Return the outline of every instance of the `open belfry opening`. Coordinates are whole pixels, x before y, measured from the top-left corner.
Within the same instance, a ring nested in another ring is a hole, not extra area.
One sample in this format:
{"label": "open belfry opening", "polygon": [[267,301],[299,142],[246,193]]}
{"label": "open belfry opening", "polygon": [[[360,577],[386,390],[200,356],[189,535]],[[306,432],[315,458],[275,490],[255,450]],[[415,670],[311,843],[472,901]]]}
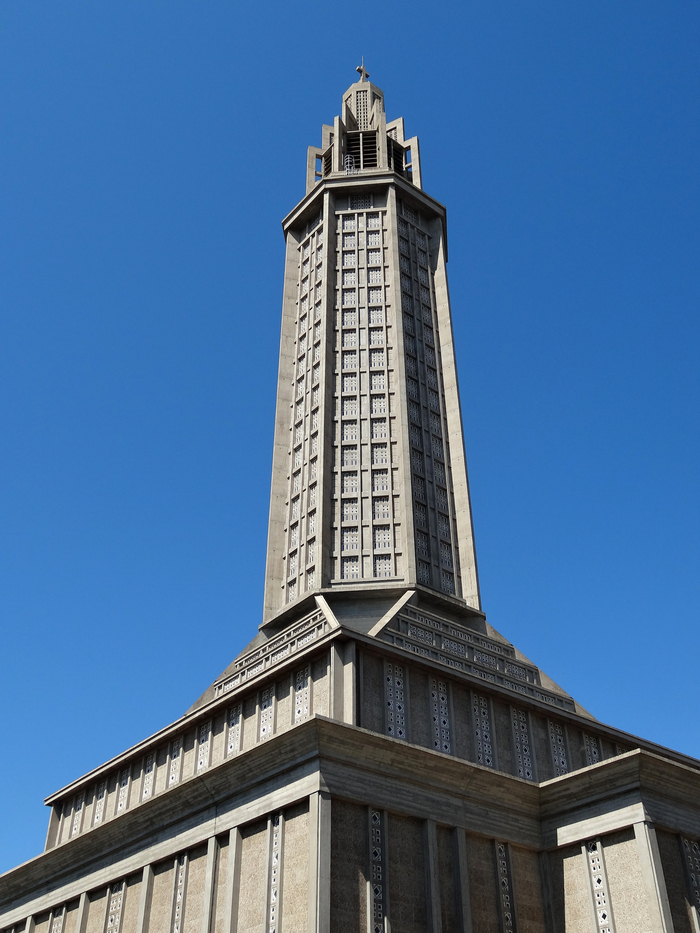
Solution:
{"label": "open belfry opening", "polygon": [[5,933],[462,933],[700,933],[700,762],[615,729],[595,719],[487,622],[480,600],[447,276],[446,209],[423,190],[418,138],[406,136],[403,117],[387,121],[384,96],[362,64],[332,124],[322,126],[321,145],[307,150],[306,194],[283,221],[286,253],[263,620],[256,635],[181,719],[46,799],[51,812],[44,853],[0,878],[0,932]]}

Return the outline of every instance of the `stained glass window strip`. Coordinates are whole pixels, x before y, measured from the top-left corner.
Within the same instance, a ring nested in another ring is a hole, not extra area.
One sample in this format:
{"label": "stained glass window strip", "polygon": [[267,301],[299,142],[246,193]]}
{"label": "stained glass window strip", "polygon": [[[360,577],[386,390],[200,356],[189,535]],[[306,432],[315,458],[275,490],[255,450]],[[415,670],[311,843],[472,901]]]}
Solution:
{"label": "stained glass window strip", "polygon": [[569,769],[564,728],[560,723],[550,720],[549,723],[549,734],[551,751],[554,767],[555,775],[560,776],[568,773]]}
{"label": "stained glass window strip", "polygon": [[508,848],[505,842],[495,842],[499,881],[502,927],[503,933],[516,933],[510,862]]}
{"label": "stained glass window strip", "polygon": [[385,694],[386,716],[386,729],[388,735],[403,739],[407,739],[406,690],[405,671],[403,666],[385,661]]}
{"label": "stained glass window strip", "polygon": [[300,722],[308,718],[310,710],[309,707],[309,669],[308,665],[295,673],[295,708],[294,719],[295,723]]}
{"label": "stained glass window strip", "polygon": [[274,685],[262,689],[261,693],[260,706],[260,716],[259,737],[261,741],[269,739],[272,735],[273,715],[274,689]]}
{"label": "stained glass window strip", "polygon": [[196,769],[198,773],[209,767],[211,736],[211,720],[200,725],[198,737],[198,756]]}
{"label": "stained glass window strip", "polygon": [[182,924],[186,882],[187,870],[187,857],[185,853],[176,860],[176,873],[175,902],[173,908],[173,913],[171,929],[172,933],[180,933]]}
{"label": "stained glass window strip", "polygon": [[494,767],[492,729],[491,723],[490,704],[487,697],[474,694],[473,699],[473,708],[475,743],[477,763],[490,767]]}
{"label": "stained glass window strip", "polygon": [[384,820],[381,811],[370,809],[370,853],[369,851],[372,903],[372,933],[385,933],[385,899],[384,895],[385,887],[384,850],[385,845],[384,838]]}
{"label": "stained glass window strip", "polygon": [[228,710],[227,725],[227,749],[226,751],[227,757],[237,754],[240,750],[242,714],[242,704],[238,703]]}
{"label": "stained glass window strip", "polygon": [[105,929],[105,933],[120,933],[124,898],[125,883],[123,880],[111,885],[109,892],[109,897]]}
{"label": "stained glass window strip", "polygon": [[511,711],[516,763],[518,775],[527,780],[534,780],[533,758],[528,713],[522,710],[513,707]]}
{"label": "stained glass window strip", "polygon": [[437,678],[431,678],[431,706],[433,726],[433,736],[434,748],[439,751],[450,754],[451,752],[450,719],[448,699],[448,688],[446,682]]}
{"label": "stained glass window strip", "polygon": [[584,846],[584,851],[587,862],[595,915],[598,933],[615,933],[612,911],[604,863],[602,846],[600,840],[590,840]]}

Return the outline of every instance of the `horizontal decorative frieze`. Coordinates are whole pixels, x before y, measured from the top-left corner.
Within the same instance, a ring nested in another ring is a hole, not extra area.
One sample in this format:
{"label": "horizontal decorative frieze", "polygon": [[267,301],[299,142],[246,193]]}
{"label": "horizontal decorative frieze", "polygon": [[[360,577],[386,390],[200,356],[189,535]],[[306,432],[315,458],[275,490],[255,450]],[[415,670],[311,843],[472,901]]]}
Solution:
{"label": "horizontal decorative frieze", "polygon": [[278,664],[316,639],[326,631],[328,624],[322,612],[318,611],[263,647],[246,655],[236,662],[237,671],[234,675],[216,685],[216,697],[223,695],[250,679]]}
{"label": "horizontal decorative frieze", "polygon": [[[450,657],[451,650],[442,639],[442,649],[438,646],[412,640],[387,628],[381,635],[382,640],[410,653],[472,676],[548,705],[570,711],[575,711],[574,700],[545,691],[535,680],[535,674],[530,670],[525,671],[529,680],[521,682],[514,679],[513,665],[506,665],[504,659],[488,657],[488,662],[484,662],[485,655],[465,645],[467,652],[461,654],[461,645],[459,657]],[[511,676],[506,676],[506,668]]]}

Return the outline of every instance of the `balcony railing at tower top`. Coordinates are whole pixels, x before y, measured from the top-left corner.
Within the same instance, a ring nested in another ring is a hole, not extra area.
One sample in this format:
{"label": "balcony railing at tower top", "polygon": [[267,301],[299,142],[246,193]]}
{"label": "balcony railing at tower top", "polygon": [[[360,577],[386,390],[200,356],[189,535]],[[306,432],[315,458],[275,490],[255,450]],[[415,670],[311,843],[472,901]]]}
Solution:
{"label": "balcony railing at tower top", "polygon": [[[373,130],[349,131],[345,136],[341,167],[334,168],[334,144],[329,145],[321,155],[322,171],[321,177],[328,177],[334,172],[342,171],[347,175],[354,175],[368,169],[375,169],[379,167],[379,160],[377,131]],[[410,151],[390,135],[386,136],[388,169],[412,182],[412,172],[409,160]]]}

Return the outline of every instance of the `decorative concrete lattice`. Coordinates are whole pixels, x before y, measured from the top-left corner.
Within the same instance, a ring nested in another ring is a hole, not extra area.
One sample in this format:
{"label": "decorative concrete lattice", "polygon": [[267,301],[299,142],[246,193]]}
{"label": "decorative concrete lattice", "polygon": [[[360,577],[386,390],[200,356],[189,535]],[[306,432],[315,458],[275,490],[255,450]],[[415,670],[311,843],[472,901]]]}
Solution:
{"label": "decorative concrete lattice", "polygon": [[499,880],[502,927],[503,933],[515,933],[516,928],[513,899],[510,862],[507,844],[499,841],[495,842]]}
{"label": "decorative concrete lattice", "polygon": [[296,672],[295,677],[294,691],[295,696],[294,719],[295,723],[300,722],[308,718],[310,710],[309,707],[309,667],[308,666]]}
{"label": "decorative concrete lattice", "polygon": [[211,729],[212,723],[209,721],[199,726],[198,745],[197,774],[209,767],[211,739]]}
{"label": "decorative concrete lattice", "polygon": [[125,886],[125,884],[123,880],[116,883],[110,887],[107,917],[105,928],[105,933],[120,933]]}
{"label": "decorative concrete lattice", "polygon": [[268,933],[276,933],[278,924],[279,904],[279,889],[281,870],[281,841],[282,823],[280,815],[276,814],[271,818],[270,833],[269,899]]}
{"label": "decorative concrete lattice", "polygon": [[65,905],[53,911],[50,929],[51,933],[63,933],[65,914]]}
{"label": "decorative concrete lattice", "polygon": [[228,729],[227,744],[227,757],[238,753],[240,748],[242,710],[242,704],[240,702],[230,709],[229,708],[227,725]]}
{"label": "decorative concrete lattice", "polygon": [[384,918],[386,913],[385,902],[385,869],[384,865],[385,845],[384,819],[381,811],[370,809],[370,849],[369,853],[372,903],[372,933],[384,933]]}
{"label": "decorative concrete lattice", "polygon": [[451,754],[450,718],[449,713],[448,688],[447,682],[432,677],[431,686],[431,701],[433,725],[434,748],[445,753]]}
{"label": "decorative concrete lattice", "polygon": [[151,797],[153,793],[153,788],[155,765],[155,753],[149,753],[146,757],[144,767],[144,774],[142,794],[142,799],[147,799]]}
{"label": "decorative concrete lattice", "polygon": [[260,716],[259,737],[261,741],[271,738],[272,732],[272,726],[274,691],[274,685],[261,691]]}
{"label": "decorative concrete lattice", "polygon": [[683,837],[681,839],[683,853],[687,872],[686,875],[690,900],[694,906],[697,913],[698,919],[700,922],[700,842]]}
{"label": "decorative concrete lattice", "polygon": [[[343,268],[336,311],[338,329],[334,376],[341,395],[336,411],[339,421],[335,428],[333,459],[333,487],[339,494],[333,517],[333,549],[337,555],[332,564],[332,578],[346,581],[393,577],[403,572],[400,528],[394,513],[400,489],[396,487],[398,472],[391,469],[396,457],[395,444],[374,442],[392,438],[390,419],[374,420],[370,426],[370,445],[351,443],[360,439],[360,418],[391,413],[389,404],[390,368],[394,331],[382,283],[385,279],[384,241],[386,224],[386,212],[363,213],[364,195],[350,197],[350,209],[359,213],[337,215],[338,233],[337,265]],[[368,469],[373,496],[358,500],[357,518],[346,515],[345,496],[358,494],[358,469]],[[377,497],[388,507],[379,509],[388,524],[382,529],[373,527]],[[358,396],[358,389],[366,381],[370,396]],[[361,525],[370,526],[366,541],[362,542]],[[362,283],[367,283],[366,293],[356,288]],[[345,525],[347,521],[358,521],[352,528]],[[365,349],[366,338],[370,349]]]}
{"label": "decorative concrete lattice", "polygon": [[171,786],[179,782],[181,772],[182,750],[182,741],[179,737],[172,741],[170,759],[170,766],[168,784]]}
{"label": "decorative concrete lattice", "polygon": [[307,237],[299,248],[298,306],[296,321],[297,338],[295,367],[296,403],[293,409],[293,447],[290,451],[291,469],[285,580],[287,602],[291,601],[316,584],[316,569],[309,555],[314,549],[315,514],[312,521],[311,511],[316,499],[316,481],[318,477],[318,427],[319,385],[321,378],[321,368],[323,325],[322,303],[323,291],[322,285],[312,286],[314,282],[322,284],[325,266],[323,262],[323,230],[319,227],[321,216],[315,226],[311,225]]}
{"label": "decorative concrete lattice", "polygon": [[490,706],[488,698],[474,694],[473,703],[474,729],[477,763],[490,767],[494,767]]}
{"label": "decorative concrete lattice", "polygon": [[106,780],[103,780],[99,783],[95,800],[95,808],[93,821],[93,825],[97,825],[101,823],[104,815],[104,805],[106,793]]}
{"label": "decorative concrete lattice", "polygon": [[73,837],[81,832],[82,820],[85,796],[83,792],[80,792],[75,799],[74,811],[71,834]]}
{"label": "decorative concrete lattice", "polygon": [[120,774],[118,799],[117,804],[117,813],[124,811],[127,807],[130,776],[130,770],[128,767],[123,769]]}
{"label": "decorative concrete lattice", "polygon": [[615,933],[615,930],[601,843],[600,840],[591,840],[584,845],[583,849],[587,862],[593,900],[594,910],[599,933]]}
{"label": "decorative concrete lattice", "polygon": [[549,731],[550,745],[555,774],[557,776],[561,776],[569,772],[569,767],[566,746],[564,727],[559,723],[549,720]]}
{"label": "decorative concrete lattice", "polygon": [[601,759],[600,747],[598,738],[594,736],[584,733],[584,741],[587,765],[592,765],[598,763]]}
{"label": "decorative concrete lattice", "polygon": [[512,722],[516,760],[519,776],[528,780],[534,780],[533,758],[528,715],[526,711],[512,708]]}
{"label": "decorative concrete lattice", "polygon": [[179,856],[176,862],[176,885],[175,887],[171,929],[172,933],[180,933],[183,915],[187,873],[187,856],[184,854]]}
{"label": "decorative concrete lattice", "polygon": [[385,662],[385,691],[386,729],[388,735],[404,739],[407,737],[406,694],[405,687],[405,674],[403,666]]}

